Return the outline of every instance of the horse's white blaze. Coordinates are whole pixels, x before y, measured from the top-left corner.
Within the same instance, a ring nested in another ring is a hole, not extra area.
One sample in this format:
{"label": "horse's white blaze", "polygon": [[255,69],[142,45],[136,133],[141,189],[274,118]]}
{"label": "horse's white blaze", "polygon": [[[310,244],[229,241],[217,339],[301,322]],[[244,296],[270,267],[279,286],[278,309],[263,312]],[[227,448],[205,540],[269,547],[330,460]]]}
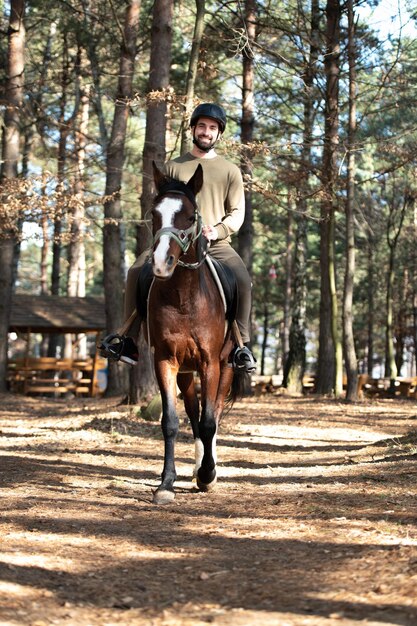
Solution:
{"label": "horse's white blaze", "polygon": [[[180,199],[172,198],[164,198],[155,210],[161,215],[162,224],[161,228],[168,228],[173,227],[175,214],[181,210],[182,202]],[[154,269],[156,273],[163,276],[167,273],[167,269],[166,265],[169,247],[170,238],[169,234],[164,234],[160,237],[153,255]]]}

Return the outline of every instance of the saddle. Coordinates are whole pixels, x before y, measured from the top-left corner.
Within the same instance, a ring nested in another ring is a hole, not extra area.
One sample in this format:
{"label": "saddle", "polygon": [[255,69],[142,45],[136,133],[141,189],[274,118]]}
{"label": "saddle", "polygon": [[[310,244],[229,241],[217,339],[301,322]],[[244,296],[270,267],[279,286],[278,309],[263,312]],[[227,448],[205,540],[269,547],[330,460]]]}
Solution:
{"label": "saddle", "polygon": [[[235,320],[236,316],[238,301],[238,291],[236,278],[232,269],[228,266],[209,256],[205,260],[212,274],[224,304],[227,322],[231,323]],[[137,310],[141,319],[144,320],[147,318],[147,302],[150,288],[153,281],[152,263],[149,261],[143,265],[139,274],[137,286]]]}
{"label": "saddle", "polygon": [[227,321],[231,323],[235,320],[236,316],[238,301],[238,290],[236,277],[232,269],[225,264],[207,255],[206,261],[211,271],[225,305],[225,312]]}

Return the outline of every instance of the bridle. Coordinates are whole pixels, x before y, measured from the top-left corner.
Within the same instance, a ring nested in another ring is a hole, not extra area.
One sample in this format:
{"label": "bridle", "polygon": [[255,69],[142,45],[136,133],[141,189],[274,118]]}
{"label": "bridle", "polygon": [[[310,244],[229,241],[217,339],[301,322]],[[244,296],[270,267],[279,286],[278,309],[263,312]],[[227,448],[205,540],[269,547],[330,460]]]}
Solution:
{"label": "bridle", "polygon": [[[186,254],[190,247],[202,234],[202,220],[195,197],[186,185],[177,181],[172,181],[159,190],[158,196],[156,197],[155,202],[167,193],[169,193],[186,196],[192,203],[194,207],[194,222],[188,229],[180,229],[172,227],[164,227],[158,230],[153,236],[152,249],[162,236],[166,234],[176,241],[180,247],[182,254]],[[200,267],[204,261],[207,254],[207,248],[203,254],[202,259],[194,263],[187,263],[179,259],[177,263],[181,266],[190,269],[196,269]]]}

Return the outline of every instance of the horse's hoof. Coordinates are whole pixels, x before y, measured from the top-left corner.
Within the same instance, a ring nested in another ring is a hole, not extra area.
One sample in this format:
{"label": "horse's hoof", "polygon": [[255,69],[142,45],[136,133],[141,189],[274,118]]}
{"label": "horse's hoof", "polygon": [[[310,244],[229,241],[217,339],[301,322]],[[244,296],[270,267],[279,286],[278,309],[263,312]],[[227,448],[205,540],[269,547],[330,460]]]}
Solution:
{"label": "horse's hoof", "polygon": [[159,505],[168,504],[174,501],[175,497],[175,495],[174,491],[166,490],[156,490],[153,495],[153,503]]}
{"label": "horse's hoof", "polygon": [[197,485],[201,492],[208,492],[213,491],[217,482],[217,476],[215,476],[213,480],[209,483],[203,483],[199,478],[197,474]]}

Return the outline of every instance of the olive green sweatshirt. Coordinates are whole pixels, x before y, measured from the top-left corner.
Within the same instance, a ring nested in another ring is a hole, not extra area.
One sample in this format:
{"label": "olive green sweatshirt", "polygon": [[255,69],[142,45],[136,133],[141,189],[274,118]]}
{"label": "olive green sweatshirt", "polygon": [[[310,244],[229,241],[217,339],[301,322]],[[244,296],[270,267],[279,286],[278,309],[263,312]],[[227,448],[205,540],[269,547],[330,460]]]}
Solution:
{"label": "olive green sweatshirt", "polygon": [[191,152],[165,163],[164,170],[167,175],[183,182],[188,182],[193,175],[198,165],[201,164],[203,169],[203,186],[197,197],[197,200],[202,217],[203,224],[215,226],[218,233],[218,240],[227,239],[231,235],[237,232],[243,223],[245,212],[245,203],[243,183],[241,173],[238,167],[221,156],[217,155],[213,158],[200,158],[194,157]]}

